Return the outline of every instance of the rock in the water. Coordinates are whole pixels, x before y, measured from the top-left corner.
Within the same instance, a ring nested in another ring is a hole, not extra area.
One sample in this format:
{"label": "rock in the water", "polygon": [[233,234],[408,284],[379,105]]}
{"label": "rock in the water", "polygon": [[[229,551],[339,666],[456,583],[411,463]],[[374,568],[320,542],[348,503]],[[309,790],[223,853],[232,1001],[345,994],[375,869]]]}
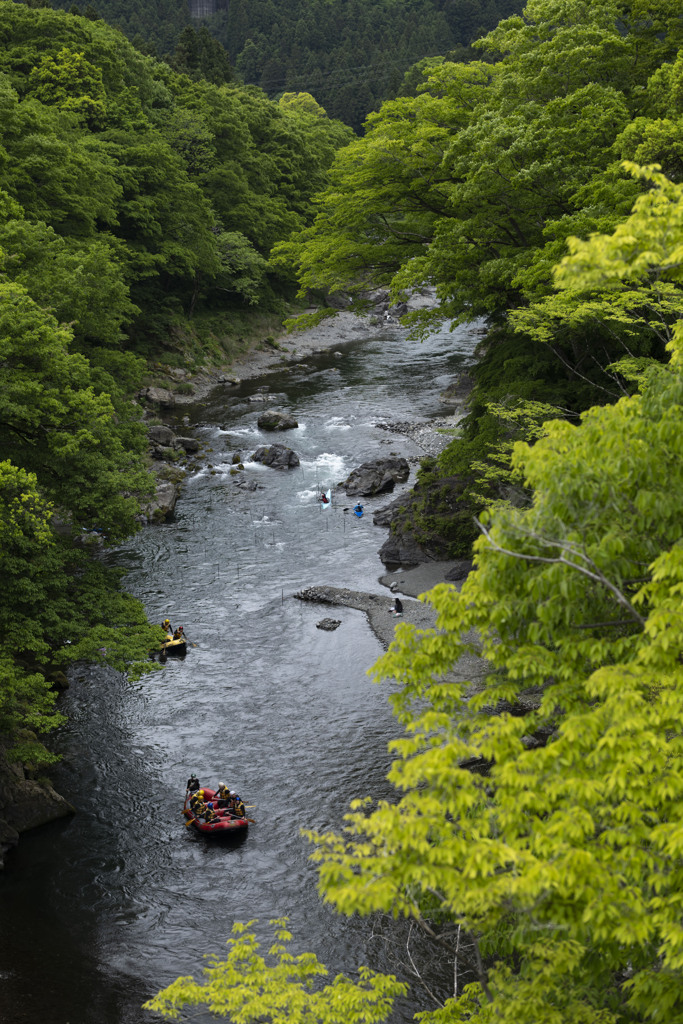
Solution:
{"label": "rock in the water", "polygon": [[290,413],[273,409],[262,413],[258,418],[258,425],[260,429],[267,430],[284,430],[297,428],[299,424],[295,417]]}
{"label": "rock in the water", "polygon": [[325,618],[316,624],[316,628],[321,629],[327,631],[333,631],[337,629],[341,624],[341,620],[338,620],[330,618]]}
{"label": "rock in the water", "polygon": [[394,500],[388,505],[374,511],[372,517],[373,524],[382,527],[389,527],[391,524],[399,508],[405,505],[407,499],[402,496]]}
{"label": "rock in the water", "polygon": [[269,446],[261,446],[252,454],[251,461],[255,462],[278,469],[285,469],[294,468],[300,465],[300,460],[293,450],[283,445],[277,444]]}
{"label": "rock in the water", "polygon": [[176,446],[181,447],[187,452],[197,452],[200,447],[200,443],[198,439],[190,437],[182,437],[178,436],[175,440]]}
{"label": "rock in the water", "polygon": [[466,371],[453,380],[439,396],[441,402],[448,403],[463,402],[471,393],[474,388],[475,384],[474,378]]}
{"label": "rock in the water", "polygon": [[155,498],[145,510],[145,513],[148,519],[156,521],[164,519],[174,511],[179,492],[179,485],[171,480],[158,480],[156,487],[156,491]]}
{"label": "rock in the water", "polygon": [[0,868],[3,867],[2,854],[18,841],[20,833],[57,819],[74,813],[74,808],[45,780],[39,782],[27,779],[23,770],[19,765],[8,763],[4,755],[4,749],[0,749]]}
{"label": "rock in the water", "polygon": [[175,438],[173,431],[167,426],[159,424],[151,425],[147,428],[147,434],[149,439],[153,444],[168,447],[173,445]]}
{"label": "rock in the water", "polygon": [[402,457],[391,457],[383,459],[379,459],[364,463],[352,471],[344,484],[348,496],[369,496],[393,490],[396,482],[404,482],[408,479],[410,470],[407,460]]}
{"label": "rock in the water", "polygon": [[[375,514],[372,521],[385,526],[390,517],[390,535],[379,551],[379,557],[385,564],[396,563],[407,565],[417,565],[424,562],[452,560],[454,556],[453,551],[455,545],[461,543],[460,534],[471,523],[475,508],[463,498],[463,489],[466,481],[456,475],[440,479],[432,486],[421,486]],[[430,521],[430,529],[425,528],[425,521]]]}

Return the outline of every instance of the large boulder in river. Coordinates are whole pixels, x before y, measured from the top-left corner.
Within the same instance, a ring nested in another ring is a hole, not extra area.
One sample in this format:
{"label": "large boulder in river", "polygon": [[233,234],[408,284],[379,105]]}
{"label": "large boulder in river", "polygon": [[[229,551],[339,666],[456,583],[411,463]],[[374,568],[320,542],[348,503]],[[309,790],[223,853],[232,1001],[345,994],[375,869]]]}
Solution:
{"label": "large boulder in river", "polygon": [[178,482],[168,479],[158,479],[156,484],[155,495],[151,502],[144,508],[144,513],[148,521],[161,521],[166,519],[173,513],[179,493],[180,487]]}
{"label": "large boulder in river", "polygon": [[171,428],[165,425],[159,424],[155,424],[147,427],[147,434],[149,439],[152,444],[167,447],[171,447],[175,439],[175,435]]}
{"label": "large boulder in river", "polygon": [[383,564],[415,565],[431,561],[450,561],[462,556],[464,550],[469,551],[478,531],[473,518],[481,509],[467,493],[468,479],[456,475],[449,477],[440,477],[432,481],[421,481],[413,490],[373,514],[373,523],[390,527],[389,537],[378,552]]}
{"label": "large boulder in river", "polygon": [[175,446],[183,449],[189,453],[197,452],[200,448],[200,442],[197,438],[191,437],[177,436],[175,439]]}
{"label": "large boulder in river", "polygon": [[280,410],[273,409],[263,412],[258,418],[258,425],[260,429],[267,430],[284,430],[297,428],[299,424],[295,417],[291,414]]}
{"label": "large boulder in river", "polygon": [[259,463],[277,469],[285,469],[294,468],[300,465],[300,460],[296,454],[292,449],[280,444],[274,444],[270,446],[261,446],[255,451],[251,457],[251,461]]}
{"label": "large boulder in river", "polygon": [[388,457],[367,462],[352,471],[344,484],[345,489],[348,496],[370,496],[381,493],[392,491],[397,482],[405,482],[409,476],[409,465],[406,459],[402,457]]}

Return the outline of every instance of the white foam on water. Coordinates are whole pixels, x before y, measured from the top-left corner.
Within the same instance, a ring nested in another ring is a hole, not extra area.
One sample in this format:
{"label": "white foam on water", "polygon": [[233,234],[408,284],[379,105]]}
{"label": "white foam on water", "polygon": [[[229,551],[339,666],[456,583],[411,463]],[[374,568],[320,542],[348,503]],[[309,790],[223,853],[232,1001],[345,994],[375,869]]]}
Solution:
{"label": "white foam on water", "polygon": [[260,439],[262,433],[257,429],[249,426],[245,426],[223,431],[223,433],[242,438],[245,437],[253,438],[256,440]]}
{"label": "white foam on water", "polygon": [[323,482],[328,479],[335,481],[341,478],[345,471],[345,462],[344,457],[336,453],[329,453],[325,452],[318,455],[314,463],[318,477]]}
{"label": "white foam on water", "polygon": [[301,503],[309,503],[312,499],[317,498],[320,492],[319,489],[313,489],[307,488],[297,493],[297,497]]}

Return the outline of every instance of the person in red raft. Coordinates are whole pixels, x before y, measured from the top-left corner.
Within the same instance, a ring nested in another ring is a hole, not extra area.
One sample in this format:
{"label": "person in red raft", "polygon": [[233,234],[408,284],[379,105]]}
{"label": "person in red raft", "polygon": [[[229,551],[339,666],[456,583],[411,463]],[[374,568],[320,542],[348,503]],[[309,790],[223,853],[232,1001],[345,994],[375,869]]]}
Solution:
{"label": "person in red raft", "polygon": [[190,808],[196,817],[208,821],[214,820],[218,816],[227,815],[231,817],[242,818],[246,817],[246,810],[244,805],[236,791],[230,791],[227,785],[221,781],[213,797],[206,801],[204,789],[200,788],[199,780],[193,774],[187,782],[187,791],[193,794],[190,800]]}

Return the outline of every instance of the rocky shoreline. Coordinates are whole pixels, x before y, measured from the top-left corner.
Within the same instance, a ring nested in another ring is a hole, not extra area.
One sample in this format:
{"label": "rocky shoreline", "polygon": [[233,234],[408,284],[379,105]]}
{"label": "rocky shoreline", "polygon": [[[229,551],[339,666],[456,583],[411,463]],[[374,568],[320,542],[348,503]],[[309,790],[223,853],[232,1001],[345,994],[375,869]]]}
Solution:
{"label": "rocky shoreline", "polygon": [[[343,357],[343,346],[362,336],[380,337],[385,333],[405,330],[387,307],[387,293],[379,292],[375,297],[375,305],[372,313],[360,314],[341,311],[312,328],[274,339],[274,346],[255,347],[222,370],[202,371],[193,377],[184,371],[170,371],[175,375],[182,372],[185,389],[182,393],[159,387],[143,389],[139,396],[146,418],[156,418],[161,414],[202,400],[219,387],[231,388],[247,380],[254,380],[270,372],[300,366],[311,356],[338,351],[339,357]],[[157,477],[156,495],[144,511],[143,521],[152,523],[172,514],[181,489],[184,472],[177,462],[178,454],[194,456],[199,448],[197,440],[176,435],[167,427],[155,423],[148,428],[150,458]],[[460,415],[445,415],[429,422],[390,422],[378,424],[379,429],[408,437],[421,449],[422,456],[436,456],[447,446],[457,428]],[[466,373],[444,396],[444,400],[463,400],[472,386]],[[401,311],[433,304],[433,295],[418,296],[409,304],[402,304]]]}

